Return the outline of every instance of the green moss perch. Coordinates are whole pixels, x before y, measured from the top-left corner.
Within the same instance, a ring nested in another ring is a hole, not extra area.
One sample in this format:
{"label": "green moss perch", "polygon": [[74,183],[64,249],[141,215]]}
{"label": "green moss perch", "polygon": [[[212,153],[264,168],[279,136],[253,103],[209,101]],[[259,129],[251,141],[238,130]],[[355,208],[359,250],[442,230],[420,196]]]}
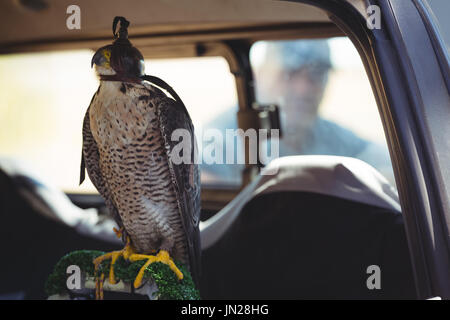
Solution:
{"label": "green moss perch", "polygon": [[[180,281],[168,266],[162,263],[157,262],[152,264],[145,270],[144,279],[149,280],[153,279],[157,287],[156,298],[160,300],[196,300],[200,299],[199,293],[195,286],[191,276],[186,267],[175,260],[175,263],[185,277]],[[48,296],[58,294],[63,295],[68,293],[66,283],[68,275],[67,268],[71,265],[77,265],[86,276],[95,277],[94,265],[92,262],[95,258],[104,254],[104,252],[95,250],[82,250],[72,252],[62,257],[55,267],[53,272],[48,278],[45,287],[46,292]],[[131,263],[119,257],[114,267],[116,279],[121,280],[126,283],[132,283],[136,277],[140,269],[145,264],[144,260],[138,261]],[[99,272],[103,272],[107,275],[109,271],[110,260],[106,260],[100,265]]]}

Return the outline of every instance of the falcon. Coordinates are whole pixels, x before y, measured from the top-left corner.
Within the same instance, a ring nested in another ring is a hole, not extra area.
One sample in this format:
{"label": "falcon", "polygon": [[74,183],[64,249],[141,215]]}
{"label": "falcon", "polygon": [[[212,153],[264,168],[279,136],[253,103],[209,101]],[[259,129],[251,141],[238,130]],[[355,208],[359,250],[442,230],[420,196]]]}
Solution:
{"label": "falcon", "polygon": [[[196,150],[193,124],[185,106],[174,90],[161,79],[144,74],[144,60],[142,54],[129,42],[127,30],[129,23],[124,17],[115,17],[113,24],[114,43],[97,49],[91,63],[100,79],[100,84],[86,112],[83,123],[83,140],[80,184],[84,181],[85,167],[91,180],[105,201],[107,207],[120,228],[114,230],[118,236],[122,238],[125,244],[122,250],[110,252],[93,260],[96,270],[102,261],[111,259],[109,282],[115,284],[114,264],[120,256],[129,261],[146,260],[133,283],[137,289],[141,284],[145,269],[154,262],[160,262],[169,266],[179,279],[183,279],[183,274],[175,264],[174,260],[187,264],[195,283],[198,284],[200,261],[199,218],[200,212],[200,184],[198,167],[194,160]],[[177,129],[182,129],[189,134],[189,145],[191,150],[188,155],[189,160],[178,163],[172,160],[172,151],[179,141],[172,141],[172,133]],[[120,21],[120,28],[117,34],[115,29]],[[172,97],[167,96],[162,89],[166,90]]]}

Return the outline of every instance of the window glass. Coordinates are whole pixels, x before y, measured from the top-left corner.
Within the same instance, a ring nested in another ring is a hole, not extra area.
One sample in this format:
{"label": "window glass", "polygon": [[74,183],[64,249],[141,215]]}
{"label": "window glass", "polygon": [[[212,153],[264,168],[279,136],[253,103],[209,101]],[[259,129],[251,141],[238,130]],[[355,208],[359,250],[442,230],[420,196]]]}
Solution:
{"label": "window glass", "polygon": [[[0,157],[6,157],[25,164],[44,180],[68,192],[96,192],[90,181],[85,181],[82,186],[78,186],[82,139],[81,128],[84,115],[93,95],[96,91],[99,83],[94,72],[90,67],[93,52],[89,50],[7,55],[0,56],[0,81],[2,88],[0,92]],[[174,88],[186,104],[197,130],[217,115],[237,105],[237,99],[234,78],[230,73],[227,62],[221,57],[157,60],[146,60],[146,73],[163,78]],[[220,180],[213,180],[204,174],[201,181],[207,183],[212,182],[220,184]],[[201,140],[198,139],[201,150]]]}
{"label": "window glass", "polygon": [[435,18],[435,23],[436,21],[438,27],[438,31],[445,44],[447,49],[447,53],[450,53],[450,20],[448,17],[450,10],[450,1],[446,0],[426,0]]}
{"label": "window glass", "polygon": [[[279,156],[300,155],[332,155],[354,157],[369,163],[385,176],[394,185],[394,176],[383,129],[375,100],[363,65],[355,48],[346,37],[322,40],[260,41],[251,47],[250,58],[254,76],[257,101],[262,105],[275,104],[280,105],[282,134],[279,144]],[[218,164],[207,167],[202,171],[231,182],[240,176],[244,166],[235,160],[234,164]],[[208,124],[224,133],[226,129],[237,129],[236,113],[237,105],[233,113],[229,108]],[[225,154],[242,152],[242,136],[233,147],[223,146],[219,147]],[[271,156],[271,144],[268,144],[267,155]]]}
{"label": "window glass", "polygon": [[383,174],[390,182],[394,183],[393,172],[383,129],[375,100],[366,73],[356,49],[347,38],[335,38],[326,40],[264,41],[255,43],[251,51],[251,60],[255,76],[257,100],[262,104],[277,103],[281,109],[281,123],[284,134],[280,141],[280,156],[303,154],[330,155],[348,156],[360,159],[370,164]]}
{"label": "window glass", "polygon": [[68,191],[95,191],[90,181],[85,181],[82,186],[78,187],[80,167],[82,136],[81,130],[84,114],[98,86],[98,82],[90,65],[93,52],[89,50],[77,51],[6,55],[0,56],[0,79],[2,87],[0,94],[0,156],[9,158],[26,166],[44,181]]}

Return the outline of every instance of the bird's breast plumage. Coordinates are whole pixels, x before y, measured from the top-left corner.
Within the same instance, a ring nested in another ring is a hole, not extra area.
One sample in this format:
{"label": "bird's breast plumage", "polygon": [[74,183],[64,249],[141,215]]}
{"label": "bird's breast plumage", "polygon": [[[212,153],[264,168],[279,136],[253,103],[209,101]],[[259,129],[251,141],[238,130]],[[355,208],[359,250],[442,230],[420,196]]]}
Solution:
{"label": "bird's breast plumage", "polygon": [[113,203],[117,209],[123,224],[136,249],[143,253],[148,253],[161,247],[168,243],[173,256],[183,261],[186,261],[186,247],[182,223],[180,217],[174,186],[170,174],[166,150],[160,128],[158,116],[158,103],[163,97],[160,92],[152,91],[144,85],[111,81],[106,81],[101,83],[99,90],[91,105],[89,113],[91,133],[99,149],[99,167],[104,180],[110,191]]}

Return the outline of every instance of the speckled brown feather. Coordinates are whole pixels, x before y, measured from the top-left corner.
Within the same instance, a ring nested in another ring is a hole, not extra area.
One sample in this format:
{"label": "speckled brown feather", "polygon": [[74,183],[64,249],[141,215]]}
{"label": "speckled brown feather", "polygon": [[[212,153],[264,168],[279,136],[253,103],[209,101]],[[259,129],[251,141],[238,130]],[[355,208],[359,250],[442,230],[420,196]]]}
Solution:
{"label": "speckled brown feather", "polygon": [[[172,165],[169,161],[169,155],[173,145],[170,140],[171,132],[176,128],[185,127],[193,133],[192,123],[188,115],[179,108],[174,100],[167,97],[163,92],[147,83],[143,85],[113,81],[102,81],[98,91],[94,97],[87,112],[83,134],[83,154],[89,176],[98,190],[116,213],[119,225],[123,225],[135,248],[142,253],[149,253],[153,250],[164,249],[169,251],[174,258],[189,263],[194,277],[198,275],[200,254],[199,233],[198,227],[200,208],[199,175],[197,165],[193,164]],[[194,187],[189,179],[189,172],[195,180]]]}
{"label": "speckled brown feather", "polygon": [[190,132],[192,140],[191,141],[192,150],[191,155],[191,164],[185,164],[183,163],[178,165],[169,160],[169,166],[179,205],[183,226],[187,235],[188,250],[191,268],[195,281],[199,281],[201,255],[199,226],[200,216],[200,186],[201,186],[198,166],[194,161],[195,153],[197,149],[194,133],[194,127],[188,114],[181,107],[177,102],[170,98],[166,98],[161,101],[158,110],[161,130],[165,143],[167,154],[171,154],[172,149],[179,141],[170,141],[171,133],[176,129],[184,129]]}
{"label": "speckled brown feather", "polygon": [[[90,126],[89,107],[84,118],[82,131],[83,133],[82,165],[81,167],[82,173],[80,176],[80,183],[82,183],[84,179],[83,175],[85,166],[87,170],[89,177],[96,188],[105,200],[106,206],[115,220],[119,227],[123,226],[120,216],[113,202],[108,186],[103,179],[99,167],[99,152],[95,141],[91,132]],[[96,92],[91,102],[91,104],[97,94]]]}

